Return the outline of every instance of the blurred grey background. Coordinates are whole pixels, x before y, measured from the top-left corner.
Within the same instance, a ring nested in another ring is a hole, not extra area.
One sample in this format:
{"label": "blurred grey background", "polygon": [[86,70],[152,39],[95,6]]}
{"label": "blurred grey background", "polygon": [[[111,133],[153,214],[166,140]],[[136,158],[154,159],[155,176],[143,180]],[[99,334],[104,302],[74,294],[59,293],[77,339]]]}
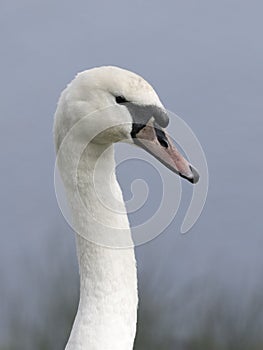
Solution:
{"label": "blurred grey background", "polygon": [[[60,92],[78,71],[101,65],[116,65],[139,73],[154,86],[166,107],[182,117],[193,129],[204,149],[209,166],[210,184],[208,198],[202,215],[189,233],[183,236],[179,231],[191,194],[191,186],[183,184],[183,202],[177,217],[161,236],[136,250],[138,263],[140,292],[139,330],[135,349],[262,349],[263,293],[263,236],[262,223],[263,191],[262,180],[263,174],[262,67],[263,57],[262,34],[263,30],[262,19],[263,4],[260,0],[184,1],[78,1],[73,2],[28,0],[14,1],[2,0],[0,5],[1,27],[1,136],[0,140],[1,188],[0,285],[0,349],[63,349],[77,304],[78,292],[78,276],[73,233],[63,218],[57,205],[53,186],[54,152],[52,133],[53,116]],[[130,187],[124,168],[119,171],[120,182],[125,189]]]}

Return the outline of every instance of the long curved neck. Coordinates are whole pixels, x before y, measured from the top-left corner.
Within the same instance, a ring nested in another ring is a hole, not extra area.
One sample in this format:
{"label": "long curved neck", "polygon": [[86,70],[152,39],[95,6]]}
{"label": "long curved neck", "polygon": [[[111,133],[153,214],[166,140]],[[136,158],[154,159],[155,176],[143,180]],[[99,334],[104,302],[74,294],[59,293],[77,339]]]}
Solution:
{"label": "long curved neck", "polygon": [[[115,167],[113,145],[106,149],[106,146],[89,144],[91,146],[82,153],[78,169],[78,184],[79,194],[86,209],[91,215],[83,214],[81,208],[72,206],[73,221],[90,241],[76,234],[76,242],[80,275],[80,298],[78,310],[67,346],[65,350],[132,350],[136,330],[137,308],[137,287],[136,264],[133,247],[128,243],[132,243],[129,226],[121,191],[114,172]],[[126,245],[131,247],[119,249],[113,246]],[[68,188],[68,196],[72,196],[70,188]],[[105,243],[106,247],[97,244],[98,240],[101,244]],[[96,169],[96,173],[94,177],[94,169]]]}

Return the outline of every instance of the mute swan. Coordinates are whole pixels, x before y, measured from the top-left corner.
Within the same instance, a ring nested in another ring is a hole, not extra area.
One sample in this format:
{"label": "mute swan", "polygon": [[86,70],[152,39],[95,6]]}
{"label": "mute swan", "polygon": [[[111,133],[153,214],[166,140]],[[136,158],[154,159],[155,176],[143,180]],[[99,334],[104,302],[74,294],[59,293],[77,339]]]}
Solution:
{"label": "mute swan", "polygon": [[[132,350],[136,331],[138,294],[137,296],[137,279],[135,255],[131,235],[121,191],[114,172],[115,166],[113,144],[124,139],[145,149],[176,173],[194,183],[198,182],[199,174],[175,148],[164,129],[168,123],[168,116],[154,89],[142,78],[136,74],[117,67],[106,66],[92,69],[79,73],[61,94],[55,115],[54,128],[54,140],[57,153],[61,153],[58,165],[70,206],[76,231],[76,244],[80,276],[80,297],[78,309],[69,339],[65,350]],[[114,248],[114,239],[103,245],[105,237],[114,236],[115,231],[117,239],[124,239],[126,248],[122,249]],[[75,200],[76,194],[74,166],[75,168],[77,159],[77,179],[78,191],[86,210]],[[117,210],[109,210],[107,206],[102,206],[100,197],[109,203],[117,201]],[[90,145],[80,151],[79,144],[91,139]],[[75,126],[86,118],[86,122],[76,131],[72,132]],[[95,166],[99,161],[102,166],[96,171],[96,179],[93,178]],[[95,182],[98,177],[98,186],[94,190]]]}

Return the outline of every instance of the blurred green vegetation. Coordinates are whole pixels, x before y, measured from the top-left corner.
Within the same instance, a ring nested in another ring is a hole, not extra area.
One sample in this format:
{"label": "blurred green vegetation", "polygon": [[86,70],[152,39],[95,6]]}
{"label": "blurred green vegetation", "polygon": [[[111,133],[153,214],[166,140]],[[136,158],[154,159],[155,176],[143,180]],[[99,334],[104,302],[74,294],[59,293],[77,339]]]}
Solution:
{"label": "blurred green vegetation", "polygon": [[[138,329],[134,350],[158,350],[162,349],[167,350],[263,350],[263,298],[260,286],[250,298],[244,300],[241,290],[239,295],[234,295],[219,287],[212,278],[195,282],[181,290],[170,293],[168,297],[160,298],[160,290],[156,291],[141,276],[140,291],[140,304],[138,316]],[[0,350],[63,350],[69,335],[77,308],[78,298],[78,275],[76,265],[73,269],[70,260],[49,271],[45,272],[38,271],[37,275],[41,277],[34,281],[35,294],[39,295],[35,302],[35,317],[30,317],[22,306],[23,301],[18,300],[8,305],[9,322],[6,326],[6,336],[4,340],[0,340]],[[56,257],[53,264],[51,257],[51,265],[56,266],[57,262]]]}
{"label": "blurred green vegetation", "polygon": [[[262,301],[256,298],[247,306],[246,311],[236,313],[230,300],[218,298],[206,304],[195,306],[195,313],[188,312],[186,316],[180,320],[181,311],[176,315],[177,304],[183,305],[189,303],[181,298],[176,300],[174,305],[166,306],[161,303],[151,303],[150,295],[141,299],[138,323],[138,331],[135,344],[135,350],[155,349],[176,350],[263,350],[262,319],[263,314]],[[49,300],[41,311],[42,324],[28,323],[18,315],[11,321],[8,343],[1,345],[0,350],[37,350],[63,349],[69,335],[77,305],[77,296],[68,296],[62,283],[54,285],[54,292],[49,294]],[[182,336],[181,328],[187,333]],[[191,317],[195,320],[193,328]],[[189,329],[186,328],[189,322]]]}
{"label": "blurred green vegetation", "polygon": [[[263,350],[263,303],[261,295],[254,295],[246,305],[239,305],[237,300],[234,301],[228,293],[222,291],[222,294],[215,293],[206,303],[204,298],[202,303],[198,304],[193,304],[193,307],[188,310],[186,315],[183,315],[184,305],[187,309],[189,293],[182,295],[172,303],[165,306],[163,302],[151,304],[141,302],[141,307],[139,313],[139,323],[135,346],[136,350],[154,349],[177,350]],[[191,286],[193,294],[200,286],[200,284]]]}

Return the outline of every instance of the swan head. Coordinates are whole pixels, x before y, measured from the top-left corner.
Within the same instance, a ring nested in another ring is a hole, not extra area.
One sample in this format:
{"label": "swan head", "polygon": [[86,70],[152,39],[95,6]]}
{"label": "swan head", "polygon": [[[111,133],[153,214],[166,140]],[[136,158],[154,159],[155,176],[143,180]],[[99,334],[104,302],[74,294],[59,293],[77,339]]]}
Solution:
{"label": "swan head", "polygon": [[[58,150],[64,138],[72,127],[83,118],[87,118],[86,127],[83,128],[83,136],[88,138],[92,136],[92,142],[100,144],[110,144],[121,141],[132,143],[143,148],[154,156],[166,166],[174,172],[195,184],[199,179],[198,173],[194,168],[179,152],[165,130],[169,122],[169,117],[157,94],[151,85],[140,76],[134,73],[118,67],[105,66],[84,71],[78,74],[62,93],[58,103],[55,119],[54,130],[56,149]],[[102,131],[94,133],[94,129]]]}

